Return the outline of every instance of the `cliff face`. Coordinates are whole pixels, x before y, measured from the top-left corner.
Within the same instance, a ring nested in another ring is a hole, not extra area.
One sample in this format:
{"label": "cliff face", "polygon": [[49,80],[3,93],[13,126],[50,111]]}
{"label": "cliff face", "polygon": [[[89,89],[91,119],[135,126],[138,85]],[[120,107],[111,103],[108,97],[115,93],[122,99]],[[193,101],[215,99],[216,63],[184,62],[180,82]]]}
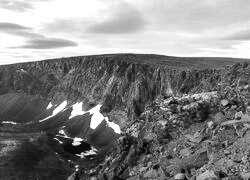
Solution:
{"label": "cliff face", "polygon": [[[194,70],[185,68],[185,64],[177,68],[170,64],[156,63],[138,62],[138,57],[133,55],[128,55],[124,56],[114,55],[107,56],[93,56],[66,58],[36,62],[11,65],[0,67],[0,94],[15,92],[23,92],[29,94],[38,95],[56,104],[61,102],[66,99],[71,103],[78,101],[82,101],[86,109],[95,104],[103,104],[102,111],[112,117],[111,119],[119,123],[122,127],[126,126],[124,123],[128,117],[131,120],[136,118],[144,111],[145,105],[150,104],[156,97],[160,95],[164,96],[175,95],[192,92],[207,91],[212,91],[217,83],[220,80],[221,70],[210,70],[206,69]],[[139,57],[142,60],[147,57]]]}

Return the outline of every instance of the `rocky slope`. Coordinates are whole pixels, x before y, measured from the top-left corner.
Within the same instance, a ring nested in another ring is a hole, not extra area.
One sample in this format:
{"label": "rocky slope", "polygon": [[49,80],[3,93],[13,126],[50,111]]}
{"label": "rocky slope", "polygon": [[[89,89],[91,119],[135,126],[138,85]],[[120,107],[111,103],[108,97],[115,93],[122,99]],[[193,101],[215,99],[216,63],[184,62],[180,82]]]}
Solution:
{"label": "rocky slope", "polygon": [[[236,61],[244,61],[241,59],[218,59],[181,58],[153,55],[147,55],[120,54],[116,55],[107,55],[65,58],[29,63],[18,64],[5,66],[0,66],[0,94],[15,92],[22,92],[34,95],[38,95],[57,104],[67,99],[72,103],[78,101],[82,101],[84,105],[84,109],[89,109],[88,105],[100,103],[103,104],[102,112],[111,114],[113,120],[119,122],[120,126],[124,127],[127,118],[134,119],[138,117],[144,110],[144,106],[151,103],[158,95],[168,96],[168,95],[192,92],[212,90],[220,79],[220,70],[203,69],[213,67],[221,68],[227,64],[231,64]],[[123,118],[123,122],[118,121]]]}
{"label": "rocky slope", "polygon": [[188,179],[206,180],[211,179],[224,179],[237,180],[250,178],[249,160],[249,139],[250,107],[249,103],[250,97],[250,64],[244,63],[242,64],[237,64],[229,68],[220,75],[220,79],[215,86],[214,91],[199,93],[184,94],[165,98],[161,97],[157,98],[152,106],[148,106],[138,119],[132,123],[123,136],[118,140],[118,144],[106,158],[106,160],[95,169],[86,174],[92,174],[93,179],[128,179],[132,180],[139,179],[177,179],[181,180]]}
{"label": "rocky slope", "polygon": [[[15,104],[16,100],[32,101],[31,106],[35,104],[37,99],[43,103],[38,103],[43,109],[48,102],[59,104],[67,100],[69,108],[77,102],[82,102],[84,112],[98,104],[102,104],[101,113],[120,126],[123,132],[117,144],[113,148],[103,163],[91,170],[81,167],[77,174],[84,179],[130,179],[169,179],[175,175],[193,177],[202,172],[191,172],[194,168],[198,169],[210,162],[203,147],[203,133],[206,132],[206,138],[211,139],[213,135],[218,135],[212,131],[217,130],[221,122],[214,122],[217,113],[221,111],[224,117],[229,112],[228,120],[232,120],[235,113],[241,111],[245,115],[247,104],[247,88],[243,91],[238,92],[236,87],[248,85],[250,69],[248,63],[239,63],[231,67],[225,65],[231,65],[237,62],[249,61],[242,59],[218,58],[182,58],[154,55],[117,54],[118,55],[106,55],[65,58],[28,63],[0,66],[0,93],[2,101],[0,105],[5,110],[0,112],[6,117],[10,117],[7,112],[16,112],[5,108],[5,99],[11,94],[25,94],[21,98],[17,97],[7,104]],[[59,121],[61,126],[66,124],[70,130],[73,122],[68,120],[70,113],[68,109],[57,116],[48,123],[54,126]],[[220,103],[224,99],[232,104],[235,103],[235,109],[232,113],[226,108],[221,108]],[[183,157],[187,156],[183,167],[179,168]],[[74,122],[80,122],[86,115],[78,117]],[[202,159],[196,164],[190,164],[198,159]],[[29,108],[25,108],[21,114],[25,114]],[[36,114],[39,110],[35,110],[30,114]],[[95,131],[101,133],[101,127]],[[172,168],[173,164],[177,164],[177,168]],[[22,122],[27,122],[28,116]],[[229,137],[236,138],[235,134]],[[192,142],[186,142],[185,138]],[[178,168],[182,174],[178,174]],[[97,132],[94,136],[99,137]],[[26,95],[32,97],[27,99]],[[206,92],[205,94],[196,94]],[[17,119],[16,115],[12,116]],[[62,117],[66,118],[65,122]]]}

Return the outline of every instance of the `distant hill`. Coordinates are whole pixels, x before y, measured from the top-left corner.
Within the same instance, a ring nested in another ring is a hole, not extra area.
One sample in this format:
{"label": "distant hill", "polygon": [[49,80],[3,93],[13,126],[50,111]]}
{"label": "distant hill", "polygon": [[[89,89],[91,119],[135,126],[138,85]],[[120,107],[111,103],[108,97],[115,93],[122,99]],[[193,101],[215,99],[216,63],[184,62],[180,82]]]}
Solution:
{"label": "distant hill", "polygon": [[73,60],[81,58],[94,59],[104,59],[106,58],[111,59],[115,59],[121,61],[136,63],[146,64],[153,65],[162,65],[176,68],[177,69],[210,69],[210,68],[214,69],[222,68],[226,66],[227,65],[232,65],[238,62],[250,62],[250,59],[239,58],[221,57],[181,57],[171,56],[152,54],[138,54],[124,53],[121,53],[117,54],[109,54],[91,55],[85,56],[65,57],[53,59],[43,60],[41,61],[47,61],[68,60]]}
{"label": "distant hill", "polygon": [[[38,60],[38,62],[45,61],[69,61],[67,60],[73,61],[79,59],[85,59],[83,58],[92,59],[90,58],[97,59],[113,59],[121,61],[136,63],[152,65],[162,65],[176,68],[177,69],[215,69],[222,68],[226,66],[227,65],[232,65],[239,62],[250,62],[250,59],[239,58],[221,57],[182,57],[170,56],[154,54],[141,54],[123,53],[119,53],[117,54],[108,54],[92,55],[80,56],[66,57],[56,58],[52,59]],[[22,63],[15,63],[18,64],[22,64],[31,63],[33,62],[26,62]]]}

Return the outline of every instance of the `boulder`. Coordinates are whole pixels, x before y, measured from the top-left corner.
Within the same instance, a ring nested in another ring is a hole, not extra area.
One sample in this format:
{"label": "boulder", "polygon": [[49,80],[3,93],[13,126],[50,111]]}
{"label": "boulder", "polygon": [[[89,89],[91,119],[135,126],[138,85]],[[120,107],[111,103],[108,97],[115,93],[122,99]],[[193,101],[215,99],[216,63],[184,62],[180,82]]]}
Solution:
{"label": "boulder", "polygon": [[196,180],[219,180],[219,179],[215,174],[215,172],[211,170],[208,170],[203,173],[197,176]]}
{"label": "boulder", "polygon": [[216,125],[220,124],[225,121],[226,121],[226,117],[225,116],[222,112],[219,112],[215,114],[214,118],[214,122]]}
{"label": "boulder", "polygon": [[229,105],[229,100],[227,99],[222,99],[221,101],[221,105],[224,107],[228,105]]}
{"label": "boulder", "polygon": [[185,174],[183,173],[179,173],[175,175],[174,178],[176,180],[186,180],[187,179]]}
{"label": "boulder", "polygon": [[192,151],[188,148],[183,148],[185,149],[180,150],[180,155],[183,157],[187,157],[191,155]]}
{"label": "boulder", "polygon": [[243,119],[241,118],[245,115],[241,112],[243,111],[238,111],[240,112],[236,112],[235,117],[236,121],[237,120]]}

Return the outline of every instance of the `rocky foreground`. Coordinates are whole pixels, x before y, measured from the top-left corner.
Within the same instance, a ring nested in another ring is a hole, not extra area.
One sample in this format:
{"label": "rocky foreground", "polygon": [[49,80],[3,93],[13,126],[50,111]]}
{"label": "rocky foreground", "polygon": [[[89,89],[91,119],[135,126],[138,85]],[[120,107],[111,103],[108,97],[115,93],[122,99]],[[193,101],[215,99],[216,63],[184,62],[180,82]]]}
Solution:
{"label": "rocky foreground", "polygon": [[99,179],[128,179],[132,180],[139,179],[179,179],[177,180],[192,179],[200,180],[217,179],[233,180],[242,179],[250,179],[250,104],[249,106],[250,89],[249,82],[250,64],[245,63],[235,65],[229,69],[225,75],[218,84],[214,87],[214,91],[208,92],[185,94],[176,97],[172,96],[165,97],[159,96],[152,104],[145,107],[145,110],[136,121],[131,122],[126,131],[119,139],[116,147],[112,149],[111,153],[107,155],[105,161],[96,168],[81,174],[82,178]]}

